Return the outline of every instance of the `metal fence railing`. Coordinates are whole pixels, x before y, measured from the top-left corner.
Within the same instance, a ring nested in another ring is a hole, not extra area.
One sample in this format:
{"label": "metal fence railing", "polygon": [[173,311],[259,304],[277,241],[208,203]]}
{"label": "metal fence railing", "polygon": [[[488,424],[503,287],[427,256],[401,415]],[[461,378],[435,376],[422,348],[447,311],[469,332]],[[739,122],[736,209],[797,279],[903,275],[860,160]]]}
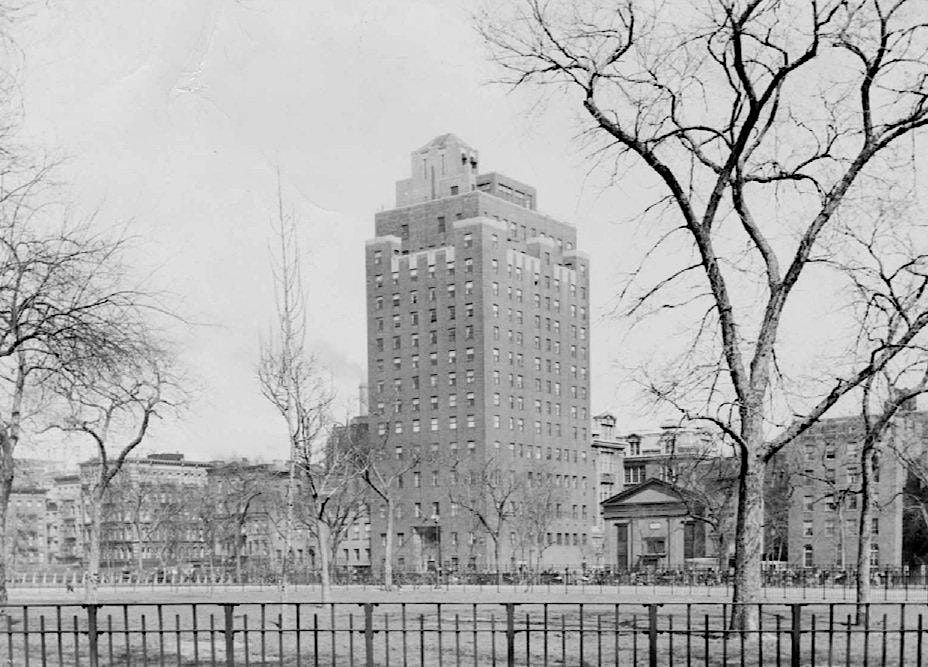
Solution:
{"label": "metal fence railing", "polygon": [[730,603],[611,603],[505,602],[501,603],[393,602],[282,603],[272,602],[229,602],[4,606],[0,620],[0,658],[13,665],[326,665],[677,665],[731,664],[754,665],[923,665],[928,603],[869,604],[864,609],[857,624],[854,605],[845,603],[764,603],[750,606],[759,621],[750,631],[729,631],[734,606]]}

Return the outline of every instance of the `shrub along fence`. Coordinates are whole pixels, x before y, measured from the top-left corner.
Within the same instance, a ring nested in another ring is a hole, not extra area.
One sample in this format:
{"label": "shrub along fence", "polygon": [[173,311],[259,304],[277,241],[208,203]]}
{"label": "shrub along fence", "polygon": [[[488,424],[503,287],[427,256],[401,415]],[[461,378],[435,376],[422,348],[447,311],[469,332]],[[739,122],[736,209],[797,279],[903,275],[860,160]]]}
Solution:
{"label": "shrub along fence", "polygon": [[0,627],[0,658],[17,665],[304,665],[600,665],[692,665],[715,664],[770,665],[920,665],[924,662],[927,603],[869,604],[862,612],[861,624],[855,623],[855,606],[844,603],[758,603],[760,626],[750,632],[728,631],[734,606],[729,603],[607,604],[549,603],[377,603],[365,601],[319,604],[267,602],[237,603],[173,603],[4,606]]}

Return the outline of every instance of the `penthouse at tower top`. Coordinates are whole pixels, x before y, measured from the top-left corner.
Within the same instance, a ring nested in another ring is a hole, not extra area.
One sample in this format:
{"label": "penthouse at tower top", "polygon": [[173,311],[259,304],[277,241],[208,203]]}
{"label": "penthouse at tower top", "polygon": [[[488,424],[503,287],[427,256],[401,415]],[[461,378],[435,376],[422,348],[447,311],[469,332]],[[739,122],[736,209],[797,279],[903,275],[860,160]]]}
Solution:
{"label": "penthouse at tower top", "polygon": [[[537,212],[537,193],[533,187],[497,172],[479,173],[479,153],[453,134],[443,134],[410,154],[410,177],[396,182],[396,203],[395,208],[376,215],[376,237],[394,236],[403,241],[401,251],[405,254],[445,244],[451,237],[455,221],[484,216],[504,223],[507,240],[553,246],[567,263],[573,264],[579,254],[574,252],[577,243],[576,230],[573,226]],[[491,199],[474,193],[491,194]]]}

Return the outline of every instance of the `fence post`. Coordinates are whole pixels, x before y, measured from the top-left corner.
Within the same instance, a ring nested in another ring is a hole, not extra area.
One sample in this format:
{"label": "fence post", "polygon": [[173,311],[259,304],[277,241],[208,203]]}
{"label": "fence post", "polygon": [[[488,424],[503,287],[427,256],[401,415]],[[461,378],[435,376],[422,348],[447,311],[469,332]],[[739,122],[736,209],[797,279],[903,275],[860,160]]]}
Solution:
{"label": "fence post", "polygon": [[[515,664],[515,653],[514,630],[514,603],[505,603],[506,613],[506,631],[507,653],[507,667],[513,667]],[[581,641],[582,644],[582,636]]]}
{"label": "fence post", "polygon": [[790,665],[793,667],[801,667],[800,655],[801,651],[801,644],[800,640],[801,634],[801,604],[791,604],[791,644]]}
{"label": "fence post", "polygon": [[96,604],[86,604],[88,625],[88,646],[89,656],[88,660],[90,667],[98,667],[99,663],[98,641],[97,622],[97,613],[98,609]]}
{"label": "fence post", "polygon": [[373,667],[374,663],[373,617],[373,604],[369,602],[364,604],[364,617],[365,649],[365,663],[366,667]]}
{"label": "fence post", "polygon": [[234,622],[233,611],[236,604],[227,603],[223,605],[224,607],[224,634],[226,658],[226,667],[234,667],[235,663],[234,650]]}
{"label": "fence post", "polygon": [[649,640],[649,667],[658,667],[658,661],[657,657],[658,653],[657,640],[657,604],[651,603],[648,606],[649,628],[648,626]]}

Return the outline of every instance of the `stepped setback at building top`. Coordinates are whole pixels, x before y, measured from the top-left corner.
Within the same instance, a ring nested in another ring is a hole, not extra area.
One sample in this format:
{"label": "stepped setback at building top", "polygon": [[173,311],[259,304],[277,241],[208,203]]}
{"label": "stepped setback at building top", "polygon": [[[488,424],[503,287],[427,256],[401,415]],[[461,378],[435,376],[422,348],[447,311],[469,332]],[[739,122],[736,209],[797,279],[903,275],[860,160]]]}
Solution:
{"label": "stepped setback at building top", "polygon": [[[491,459],[498,469],[560,486],[562,493],[550,525],[539,535],[526,536],[520,525],[503,528],[501,566],[582,563],[591,547],[589,536],[596,522],[595,474],[589,441],[589,267],[587,255],[578,251],[576,228],[537,212],[535,189],[498,173],[478,173],[478,153],[452,134],[445,134],[411,154],[411,177],[396,184],[396,208],[375,215],[376,236],[366,246],[370,435],[400,461],[417,451],[441,463],[426,463],[405,478],[395,524],[395,566],[406,570],[433,568],[440,560],[445,568],[493,567],[492,542],[464,509],[451,501],[454,487],[466,481],[454,471],[472,469]],[[384,561],[385,508],[372,507],[372,566],[378,570]]]}

